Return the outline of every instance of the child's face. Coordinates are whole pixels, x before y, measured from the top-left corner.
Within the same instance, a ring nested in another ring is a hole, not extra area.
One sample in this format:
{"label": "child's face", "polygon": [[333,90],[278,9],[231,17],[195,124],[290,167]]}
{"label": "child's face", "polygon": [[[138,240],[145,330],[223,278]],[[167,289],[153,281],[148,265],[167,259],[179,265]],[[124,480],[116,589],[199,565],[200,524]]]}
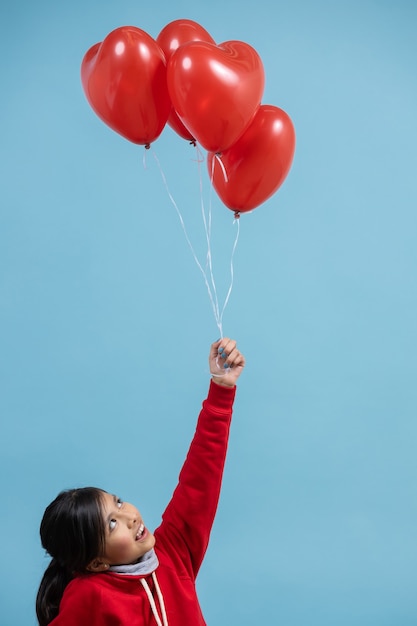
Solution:
{"label": "child's face", "polygon": [[147,552],[155,546],[155,539],[152,533],[145,527],[141,516],[139,512],[133,505],[122,501],[114,495],[107,493],[103,493],[102,508],[106,531],[105,546],[105,552],[102,558],[110,565],[130,564],[135,562]]}

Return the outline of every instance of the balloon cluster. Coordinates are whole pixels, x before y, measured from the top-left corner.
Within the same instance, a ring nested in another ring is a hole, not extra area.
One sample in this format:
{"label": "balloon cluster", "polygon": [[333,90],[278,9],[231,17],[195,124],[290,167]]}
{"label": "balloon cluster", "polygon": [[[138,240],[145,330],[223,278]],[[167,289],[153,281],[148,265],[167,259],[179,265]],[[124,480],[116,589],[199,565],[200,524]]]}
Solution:
{"label": "balloon cluster", "polygon": [[261,103],[265,80],[263,64],[259,55],[249,44],[239,41],[228,41],[218,45],[202,26],[192,20],[180,19],[167,24],[155,39],[141,29],[131,26],[121,27],[110,32],[104,40],[88,49],[82,61],[81,70],[82,85],[88,101],[95,113],[112,129],[130,141],[147,147],[158,138],[167,124],[181,137],[193,143],[198,142],[207,152],[207,164],[214,189],[224,204],[236,214],[252,210],[268,199],[281,186],[291,167],[295,148],[295,131],[290,117],[281,108]]}

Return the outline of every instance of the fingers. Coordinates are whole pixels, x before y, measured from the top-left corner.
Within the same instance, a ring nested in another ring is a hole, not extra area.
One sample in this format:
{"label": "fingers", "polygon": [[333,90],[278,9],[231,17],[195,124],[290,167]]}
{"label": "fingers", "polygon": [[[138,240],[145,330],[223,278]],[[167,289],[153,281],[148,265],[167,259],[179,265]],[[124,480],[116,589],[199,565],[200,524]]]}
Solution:
{"label": "fingers", "polygon": [[237,347],[236,341],[229,338],[224,338],[213,343],[211,347],[209,360],[212,379],[215,383],[221,386],[234,387],[245,366],[245,359],[243,355]]}
{"label": "fingers", "polygon": [[224,338],[212,345],[216,352],[218,357],[222,360],[225,369],[234,367],[239,366],[244,366],[245,361],[244,357],[237,347],[236,341],[228,338]]}

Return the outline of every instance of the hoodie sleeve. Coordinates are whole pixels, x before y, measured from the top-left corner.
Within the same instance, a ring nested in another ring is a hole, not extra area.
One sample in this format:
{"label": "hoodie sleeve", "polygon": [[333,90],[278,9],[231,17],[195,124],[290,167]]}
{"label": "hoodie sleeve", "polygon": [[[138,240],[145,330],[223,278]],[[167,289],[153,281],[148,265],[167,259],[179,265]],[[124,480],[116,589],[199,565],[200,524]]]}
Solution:
{"label": "hoodie sleeve", "polygon": [[198,420],[196,430],[185,461],[179,476],[179,482],[162,517],[162,524],[155,532],[159,552],[166,552],[173,561],[177,572],[186,570],[185,574],[195,579],[207,548],[210,534],[216,512],[220,494],[223,472],[226,456],[233,405],[236,389],[220,386],[211,381],[207,398],[204,402]]}

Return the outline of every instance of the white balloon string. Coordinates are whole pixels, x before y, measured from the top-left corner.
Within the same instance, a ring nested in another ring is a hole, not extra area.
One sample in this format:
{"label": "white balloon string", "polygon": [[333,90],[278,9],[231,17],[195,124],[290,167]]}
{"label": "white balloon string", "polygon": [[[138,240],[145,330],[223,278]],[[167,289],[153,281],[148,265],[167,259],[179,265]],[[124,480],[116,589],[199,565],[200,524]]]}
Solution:
{"label": "white balloon string", "polygon": [[202,152],[197,143],[195,143],[193,144],[196,149],[197,156],[196,160],[199,164],[200,163],[204,162],[204,156]]}
{"label": "white balloon string", "polygon": [[[221,311],[219,306],[212,264],[211,245],[211,236],[212,214],[211,208],[212,206],[212,197],[214,174],[214,168],[215,160],[212,158],[211,171],[211,181],[209,201],[208,222],[208,227],[206,222],[204,210],[203,211],[203,219],[207,240],[208,249],[207,254],[207,261],[209,265],[211,281],[212,283],[218,315],[218,326],[221,331],[221,337],[223,337],[222,327],[223,321],[223,316],[229,301],[232,292],[234,281],[234,256],[238,243],[240,231],[240,220],[237,216],[233,223],[237,225],[236,235],[232,250],[230,265],[230,275],[231,279],[227,294]],[[228,181],[226,171],[220,157],[217,153],[215,156],[222,169],[226,182]],[[200,183],[201,201],[203,207],[203,202],[201,174],[201,169],[199,166],[200,178]]]}
{"label": "white balloon string", "polygon": [[[169,198],[175,209],[181,225],[183,232],[196,264],[202,275],[205,283],[212,308],[216,324],[220,333],[220,338],[223,338],[223,316],[229,302],[234,283],[234,257],[239,238],[240,230],[240,220],[238,216],[232,224],[236,224],[236,235],[233,245],[230,263],[230,283],[224,303],[221,312],[219,302],[213,268],[211,246],[212,224],[212,197],[214,170],[214,159],[212,160],[211,177],[211,185],[209,203],[209,207],[206,214],[203,198],[203,182],[201,168],[201,163],[205,160],[198,145],[195,145],[197,154],[196,162],[198,167],[201,210],[207,245],[206,264],[206,269],[204,269],[197,256],[187,231],[183,217],[176,202],[169,189],[167,181],[159,160],[155,152],[151,149],[153,157],[156,162]],[[227,183],[227,175],[219,155],[215,155],[217,162],[221,165],[224,177]],[[144,169],[147,169],[146,158],[146,152],[143,158]],[[210,273],[208,278],[206,270]],[[225,374],[217,374],[217,376],[222,376]]]}
{"label": "white balloon string", "polygon": [[202,273],[212,307],[216,324],[222,337],[223,336],[221,323],[219,318],[218,309],[214,300],[207,276],[196,254],[193,246],[187,232],[184,220],[176,202],[169,189],[165,175],[163,171],[159,160],[154,151],[152,149],[152,154],[157,164],[165,187],[170,200],[176,211],[187,242],[197,266]]}
{"label": "white balloon string", "polygon": [[147,150],[144,150],[143,155],[143,167],[145,170],[148,169],[146,157],[146,154]]}
{"label": "white balloon string", "polygon": [[222,323],[223,315],[229,301],[233,286],[234,280],[234,256],[238,242],[239,238],[240,230],[240,219],[238,218],[234,220],[234,224],[237,224],[237,228],[235,240],[233,246],[230,264],[230,275],[231,279],[229,287],[221,313],[219,319],[221,325]]}
{"label": "white balloon string", "polygon": [[[222,156],[216,153],[215,155],[214,155],[222,170],[223,175],[226,183],[228,182],[228,179],[226,170],[224,165],[220,157]],[[213,167],[212,169],[214,172],[214,158],[212,162],[213,163]]]}
{"label": "white balloon string", "polygon": [[214,299],[217,312],[217,318],[220,322],[220,310],[216,286],[214,277],[212,261],[211,244],[212,218],[212,211],[211,194],[209,204],[208,213],[206,219],[206,213],[204,208],[203,193],[202,177],[200,161],[198,165],[200,186],[200,192],[201,210],[207,245],[206,266],[209,270],[211,283],[213,291]]}

